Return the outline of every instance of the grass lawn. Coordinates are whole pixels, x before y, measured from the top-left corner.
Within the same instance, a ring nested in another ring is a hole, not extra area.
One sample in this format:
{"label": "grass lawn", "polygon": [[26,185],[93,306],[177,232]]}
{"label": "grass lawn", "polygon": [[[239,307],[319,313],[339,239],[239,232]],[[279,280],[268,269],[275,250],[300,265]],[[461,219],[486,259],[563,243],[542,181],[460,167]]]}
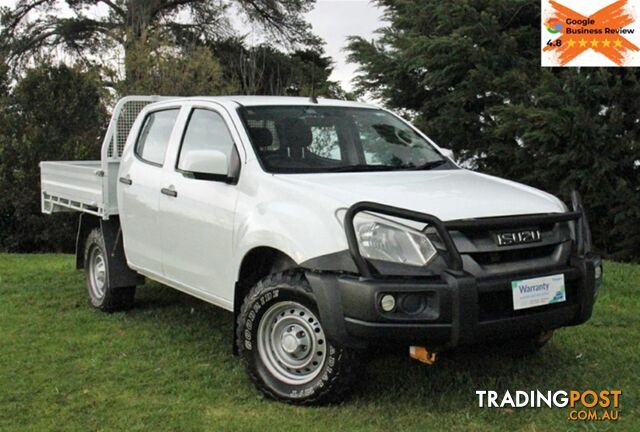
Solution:
{"label": "grass lawn", "polygon": [[[462,430],[466,431],[640,430],[637,393],[640,388],[640,266],[607,262],[605,269],[605,284],[592,319],[584,326],[560,330],[541,352],[526,358],[517,358],[507,352],[469,351],[444,354],[435,367],[424,366],[408,358],[407,352],[387,353],[370,361],[351,399],[340,406],[313,408],[292,407],[263,399],[250,383],[239,361],[231,354],[232,314],[153,282],[138,289],[136,310],[109,315],[93,310],[87,303],[82,273],[74,271],[74,257],[66,255],[0,255],[0,431],[178,430],[183,431],[217,430],[298,431],[330,430],[395,431]],[[623,389],[622,408],[619,422],[573,423],[567,420],[569,409],[479,409],[475,390],[564,390],[573,389]]]}

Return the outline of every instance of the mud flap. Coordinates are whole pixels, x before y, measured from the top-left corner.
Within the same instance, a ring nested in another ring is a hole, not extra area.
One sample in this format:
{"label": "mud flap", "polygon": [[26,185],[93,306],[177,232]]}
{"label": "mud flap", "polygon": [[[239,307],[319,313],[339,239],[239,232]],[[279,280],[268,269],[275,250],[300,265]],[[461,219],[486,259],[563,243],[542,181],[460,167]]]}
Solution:
{"label": "mud flap", "polygon": [[100,227],[106,249],[109,268],[109,285],[115,288],[135,286],[144,284],[145,278],[128,267],[123,247],[122,234],[119,218],[114,216],[107,220],[99,219],[95,217],[84,215],[80,215],[78,231],[76,242],[76,269],[84,269],[84,257],[85,241],[89,233],[95,228]]}

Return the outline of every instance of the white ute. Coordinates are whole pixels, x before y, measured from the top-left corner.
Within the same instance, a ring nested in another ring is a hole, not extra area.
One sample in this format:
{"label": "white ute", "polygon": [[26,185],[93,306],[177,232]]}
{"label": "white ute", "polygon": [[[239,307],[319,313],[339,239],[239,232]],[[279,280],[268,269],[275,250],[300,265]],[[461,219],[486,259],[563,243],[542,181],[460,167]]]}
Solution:
{"label": "white ute", "polygon": [[114,109],[99,161],[41,162],[42,212],[80,211],[76,267],[85,269],[90,304],[108,313],[133,306],[135,287],[150,278],[235,313],[235,351],[241,356],[254,383],[266,395],[286,402],[308,404],[339,400],[356,377],[360,350],[370,345],[390,343],[409,346],[414,357],[430,363],[435,352],[487,340],[508,339],[533,349],[542,346],[557,328],[583,323],[590,317],[602,274],[600,258],[591,252],[590,232],[578,193],[573,193],[571,210],[554,196],[527,186],[460,168],[424,134],[393,113],[370,105],[336,100],[280,97],[214,97],[168,98],[134,96],[121,99]]}

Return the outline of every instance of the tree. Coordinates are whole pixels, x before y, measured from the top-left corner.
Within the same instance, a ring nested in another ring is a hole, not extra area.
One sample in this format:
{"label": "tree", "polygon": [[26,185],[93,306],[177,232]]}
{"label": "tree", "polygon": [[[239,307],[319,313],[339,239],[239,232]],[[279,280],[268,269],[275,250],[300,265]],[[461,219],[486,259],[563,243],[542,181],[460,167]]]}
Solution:
{"label": "tree", "polygon": [[588,208],[595,241],[599,250],[617,258],[640,259],[640,182],[640,129],[637,120],[640,115],[640,72],[636,69],[545,69],[540,67],[540,4],[523,0],[428,0],[417,2],[398,0],[376,0],[385,9],[388,26],[380,29],[380,40],[371,42],[357,37],[351,38],[348,48],[351,60],[359,64],[360,75],[355,80],[358,91],[371,93],[390,107],[404,112],[444,147],[452,148],[460,159],[481,170],[527,183],[559,195],[567,201],[570,189],[575,188],[581,192]]}
{"label": "tree", "polygon": [[[309,32],[309,26],[301,16],[312,7],[315,0],[19,0],[14,9],[4,8],[2,12],[1,48],[11,65],[26,65],[34,56],[47,58],[53,47],[60,48],[85,62],[93,62],[96,56],[119,48],[124,51],[125,66],[129,64],[128,56],[150,36],[171,40],[211,41],[233,33],[229,18],[231,13],[241,12],[251,21],[278,40],[292,45],[318,42]],[[63,14],[60,10],[66,10],[71,15]]]}
{"label": "tree", "polygon": [[1,121],[4,127],[0,131],[0,193],[3,198],[0,202],[0,250],[19,251],[72,251],[73,247],[76,218],[68,214],[57,214],[52,217],[45,217],[40,212],[40,191],[38,163],[42,160],[98,159],[100,154],[100,144],[107,118],[105,109],[101,101],[102,91],[95,73],[81,71],[64,66],[45,65],[27,71],[25,76],[3,101]]}
{"label": "tree", "polygon": [[140,42],[130,49],[127,61],[128,75],[116,84],[116,90],[120,95],[141,94],[186,96],[203,95],[219,95],[237,93],[237,87],[234,82],[225,79],[222,67],[212,51],[204,47],[191,47],[180,50],[174,49],[167,49],[167,44],[159,39],[147,38],[146,42]]}
{"label": "tree", "polygon": [[[612,257],[622,259],[640,259],[640,230],[637,223],[640,218],[640,129],[637,123],[640,110],[640,74],[631,69],[612,72],[606,69],[584,70],[578,72],[572,69],[555,71],[544,70],[539,77],[539,82],[531,91],[531,101],[495,107],[496,125],[489,133],[499,142],[508,142],[509,137],[517,137],[522,145],[513,145],[516,149],[509,164],[501,167],[499,172],[527,183],[567,197],[566,192],[574,188],[582,193],[589,211],[592,229],[597,246]],[[496,171],[494,164],[501,162],[500,157],[486,166]]]}
{"label": "tree", "polygon": [[248,48],[241,38],[230,38],[208,45],[222,65],[225,81],[234,83],[239,93],[250,95],[276,95],[303,96],[310,95],[313,90],[317,96],[334,97],[343,99],[348,97],[339,84],[329,79],[333,69],[331,59],[325,56],[324,51],[319,47],[296,50],[290,53],[286,53],[268,44],[263,44]]}
{"label": "tree", "polygon": [[[9,75],[8,77],[9,68],[3,58],[0,64],[0,103],[4,112],[5,105],[3,102],[9,94]],[[1,117],[0,120],[1,120],[5,117]]]}

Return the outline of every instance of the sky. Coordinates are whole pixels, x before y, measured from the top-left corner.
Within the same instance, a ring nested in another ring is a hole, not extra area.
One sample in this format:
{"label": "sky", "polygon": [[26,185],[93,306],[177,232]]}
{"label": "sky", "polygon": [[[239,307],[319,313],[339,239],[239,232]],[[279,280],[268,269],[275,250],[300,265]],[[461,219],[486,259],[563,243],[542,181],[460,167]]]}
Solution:
{"label": "sky", "polygon": [[335,69],[331,79],[340,82],[346,90],[352,90],[351,81],[356,69],[356,65],[347,63],[344,48],[346,44],[346,38],[351,35],[360,36],[369,40],[375,37],[374,32],[383,25],[381,18],[383,12],[367,0],[317,0],[315,9],[307,15],[307,19],[311,23],[314,33],[326,41],[326,50],[328,55],[334,59],[334,65]]}
{"label": "sky", "polygon": [[[326,41],[325,51],[334,61],[334,72],[330,79],[340,82],[347,91],[352,89],[351,80],[356,70],[356,65],[347,63],[344,48],[346,44],[346,38],[351,35],[361,36],[368,40],[373,39],[375,30],[382,26],[382,11],[367,0],[316,0],[316,5],[313,11],[307,14],[307,19],[312,26],[314,33]],[[0,6],[6,6],[13,7],[17,0],[0,0]]]}

